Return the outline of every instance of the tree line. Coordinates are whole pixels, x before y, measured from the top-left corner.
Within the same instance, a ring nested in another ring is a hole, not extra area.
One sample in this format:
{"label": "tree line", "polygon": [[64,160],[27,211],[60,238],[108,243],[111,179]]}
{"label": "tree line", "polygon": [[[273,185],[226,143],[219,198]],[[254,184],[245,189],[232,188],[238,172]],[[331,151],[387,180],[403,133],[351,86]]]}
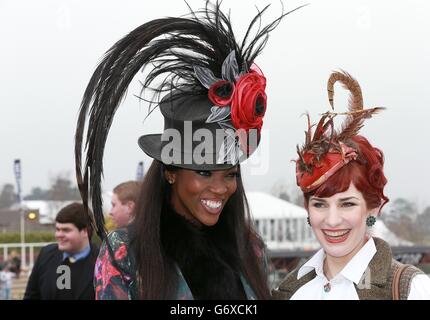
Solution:
{"label": "tree line", "polygon": [[[58,175],[51,180],[50,186],[46,189],[39,187],[34,187],[29,194],[23,196],[23,200],[43,200],[58,201],[81,200],[80,195],[76,185],[65,175]],[[17,202],[17,198],[18,199],[14,185],[10,183],[7,183],[2,186],[0,193],[0,209],[8,208]]]}

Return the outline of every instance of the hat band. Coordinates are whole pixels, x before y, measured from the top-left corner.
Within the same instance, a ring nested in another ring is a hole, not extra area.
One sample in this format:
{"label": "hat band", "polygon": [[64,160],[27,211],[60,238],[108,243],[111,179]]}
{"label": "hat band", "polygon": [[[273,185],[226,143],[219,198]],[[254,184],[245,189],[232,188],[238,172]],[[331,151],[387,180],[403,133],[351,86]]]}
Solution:
{"label": "hat band", "polygon": [[333,165],[323,174],[310,184],[306,186],[300,185],[301,190],[306,193],[310,192],[316,189],[328,180],[332,176],[338,171],[352,160],[356,160],[358,155],[356,150],[348,146],[341,142],[339,144],[341,148],[340,154],[342,155],[341,159]]}
{"label": "hat band", "polygon": [[188,121],[165,121],[172,126],[165,129],[160,138],[160,156],[163,163],[170,165],[197,164],[207,164],[211,165],[222,164],[230,164],[234,165],[246,159],[249,155],[246,151],[250,147],[255,150],[259,142],[257,129],[253,130],[247,131],[247,139],[239,138],[239,134],[241,130],[225,129],[216,124],[204,124]]}

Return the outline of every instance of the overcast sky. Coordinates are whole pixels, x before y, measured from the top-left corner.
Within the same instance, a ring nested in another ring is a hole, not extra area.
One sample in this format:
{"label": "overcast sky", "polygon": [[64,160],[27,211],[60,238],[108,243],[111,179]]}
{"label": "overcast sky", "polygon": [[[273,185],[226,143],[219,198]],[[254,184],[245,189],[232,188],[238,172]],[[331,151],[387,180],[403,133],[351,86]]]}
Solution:
{"label": "overcast sky", "polygon": [[[362,132],[374,144],[384,151],[386,158],[386,174],[389,181],[386,192],[390,198],[404,197],[416,202],[420,208],[430,204],[429,137],[430,105],[430,5],[428,1],[283,1],[287,10],[308,2],[310,5],[288,16],[272,34],[264,51],[256,61],[268,79],[268,107],[263,127],[265,131],[261,145],[263,169],[249,163],[245,165],[244,181],[248,191],[270,191],[274,184],[287,183],[294,187],[294,173],[295,145],[303,143],[305,122],[301,114],[307,110],[314,119],[328,108],[326,82],[332,70],[343,69],[352,74],[361,84],[365,107],[382,106],[388,109],[367,122]],[[80,99],[94,68],[104,52],[120,38],[136,27],[154,18],[180,15],[188,12],[184,2],[168,0],[88,1],[40,0],[36,1],[0,0],[0,186],[7,182],[14,183],[13,160],[19,157],[22,161],[24,195],[36,186],[48,187],[51,178],[60,173],[68,173],[74,180],[73,138]],[[123,181],[134,178],[138,161],[144,160],[147,167],[150,161],[137,146],[137,138],[143,134],[162,131],[162,117],[157,113],[143,124],[146,108],[132,95],[140,92],[137,78],[128,91],[128,97],[119,108],[110,133],[105,154],[105,191]],[[256,11],[254,4],[261,8],[270,1],[241,1],[224,0],[223,9],[231,8],[233,26],[240,37]],[[345,110],[347,96],[341,87],[337,85],[335,99],[336,110]],[[281,8],[280,1],[274,1],[266,16],[266,23],[278,15]],[[189,0],[193,8],[199,8],[205,1]]]}

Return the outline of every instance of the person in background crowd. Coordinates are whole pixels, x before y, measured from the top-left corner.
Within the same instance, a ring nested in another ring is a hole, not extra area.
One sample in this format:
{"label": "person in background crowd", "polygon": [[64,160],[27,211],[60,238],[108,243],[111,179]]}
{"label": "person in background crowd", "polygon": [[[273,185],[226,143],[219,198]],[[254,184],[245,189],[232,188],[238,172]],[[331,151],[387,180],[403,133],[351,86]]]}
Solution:
{"label": "person in background crowd", "polygon": [[136,205],[140,188],[140,183],[136,181],[128,181],[122,183],[118,185],[113,189],[113,193],[111,201],[111,208],[110,215],[117,228],[125,228],[134,220],[135,216]]}
{"label": "person in background crowd", "polygon": [[48,245],[41,250],[35,263],[30,276],[24,296],[24,299],[38,300],[73,300],[77,299],[88,300],[93,300],[95,296],[93,283],[95,262],[99,251],[97,247],[91,243],[92,228],[87,215],[84,210],[83,204],[79,203],[72,203],[60,210],[56,217],[56,229],[55,234],[57,243]]}

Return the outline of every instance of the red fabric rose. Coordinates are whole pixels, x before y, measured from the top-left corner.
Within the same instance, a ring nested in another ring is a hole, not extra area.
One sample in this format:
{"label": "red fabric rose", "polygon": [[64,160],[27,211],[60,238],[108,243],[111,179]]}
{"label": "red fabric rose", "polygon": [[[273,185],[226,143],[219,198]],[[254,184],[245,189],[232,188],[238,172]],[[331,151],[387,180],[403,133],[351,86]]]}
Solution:
{"label": "red fabric rose", "polygon": [[209,99],[217,106],[222,107],[228,106],[231,102],[235,91],[235,87],[234,84],[229,81],[225,80],[222,80],[218,81],[209,88],[208,95]]}
{"label": "red fabric rose", "polygon": [[254,128],[260,131],[263,123],[263,119],[266,109],[267,97],[265,92],[266,80],[264,76],[256,71],[252,70],[250,72],[240,77],[236,84],[236,86],[231,103],[231,116],[232,122],[235,128],[248,130]]}

